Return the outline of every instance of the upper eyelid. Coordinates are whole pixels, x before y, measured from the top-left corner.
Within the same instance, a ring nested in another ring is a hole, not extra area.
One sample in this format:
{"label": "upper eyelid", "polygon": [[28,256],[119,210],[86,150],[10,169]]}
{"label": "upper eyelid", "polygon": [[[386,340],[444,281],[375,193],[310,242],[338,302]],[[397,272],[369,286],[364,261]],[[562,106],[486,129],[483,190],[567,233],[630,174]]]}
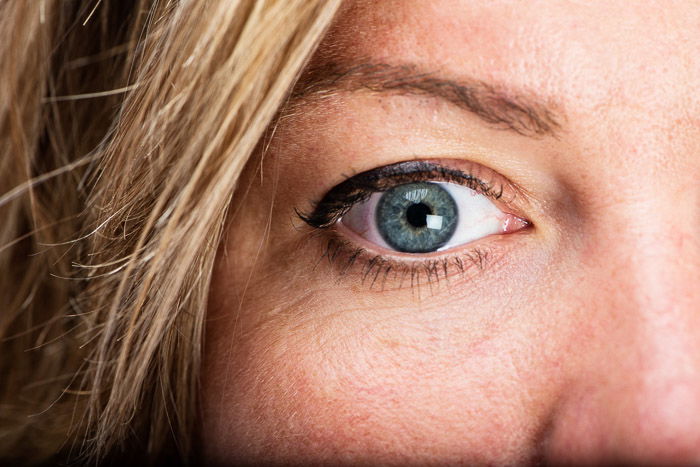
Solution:
{"label": "upper eyelid", "polygon": [[420,161],[413,160],[397,163],[363,172],[347,179],[330,190],[316,205],[311,213],[305,214],[296,209],[297,215],[310,226],[317,228],[326,228],[331,226],[346,212],[354,205],[368,198],[371,194],[391,188],[401,183],[401,179],[406,182],[416,181],[415,175],[426,174],[425,180],[431,176],[436,180],[451,181],[466,186],[495,199],[500,199],[503,193],[503,183],[487,182],[476,174],[447,167],[436,162]]}

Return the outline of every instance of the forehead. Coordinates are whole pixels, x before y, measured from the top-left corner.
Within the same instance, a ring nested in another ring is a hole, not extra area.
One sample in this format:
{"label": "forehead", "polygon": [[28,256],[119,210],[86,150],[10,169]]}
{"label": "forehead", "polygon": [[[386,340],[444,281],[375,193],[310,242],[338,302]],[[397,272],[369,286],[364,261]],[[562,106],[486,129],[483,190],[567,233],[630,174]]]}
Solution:
{"label": "forehead", "polygon": [[530,0],[526,1],[470,0],[361,0],[347,2],[319,55],[351,59],[370,59],[394,64],[406,62],[454,76],[464,75],[489,82],[504,83],[513,88],[536,89],[538,94],[560,100],[573,111],[588,112],[605,106],[657,112],[672,111],[697,118],[699,111],[697,93],[700,80],[700,33],[700,5],[687,1],[633,1],[626,0],[568,1]]}

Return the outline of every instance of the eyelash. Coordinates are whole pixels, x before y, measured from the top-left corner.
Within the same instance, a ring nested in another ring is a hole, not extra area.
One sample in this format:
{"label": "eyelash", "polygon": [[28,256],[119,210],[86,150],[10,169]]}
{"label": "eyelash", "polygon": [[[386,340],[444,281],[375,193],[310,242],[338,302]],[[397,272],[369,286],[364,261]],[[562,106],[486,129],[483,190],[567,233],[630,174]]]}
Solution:
{"label": "eyelash", "polygon": [[[439,258],[419,259],[408,262],[369,252],[364,248],[356,246],[349,241],[333,236],[327,239],[325,249],[315,266],[317,268],[325,259],[329,265],[337,267],[340,278],[346,276],[354,267],[360,267],[360,281],[371,289],[378,285],[380,290],[384,290],[390,276],[398,282],[396,288],[400,289],[407,285],[413,288],[422,285],[431,286],[438,283],[442,280],[448,280],[454,270],[463,275],[474,268],[480,271],[484,269],[492,256],[489,249],[483,248],[472,248],[467,251]],[[425,283],[421,282],[421,277],[425,277]]]}
{"label": "eyelash", "polygon": [[[477,247],[440,257],[422,257],[418,255],[410,259],[401,259],[370,252],[346,239],[344,235],[332,227],[355,205],[368,199],[373,193],[385,191],[399,184],[421,181],[438,181],[458,183],[495,200],[500,200],[504,194],[505,182],[497,180],[487,181],[478,173],[486,169],[476,164],[466,172],[445,167],[432,162],[418,161],[407,161],[363,172],[347,179],[329,191],[310,213],[306,214],[296,209],[297,216],[319,234],[324,234],[326,242],[325,248],[316,266],[326,260],[330,264],[337,267],[340,277],[347,275],[352,268],[360,268],[360,277],[363,284],[369,283],[370,290],[378,284],[383,291],[390,276],[397,281],[400,289],[406,283],[413,287],[425,284],[431,286],[443,279],[448,279],[454,270],[461,274],[473,269],[483,270],[493,256],[489,248]],[[425,283],[421,282],[421,277],[425,277]],[[494,174],[493,179],[499,178]]]}
{"label": "eyelash", "polygon": [[444,167],[434,163],[419,161],[410,161],[395,164],[361,173],[346,180],[332,189],[324,197],[310,214],[305,214],[296,209],[297,216],[312,228],[324,229],[332,226],[354,205],[367,199],[374,193],[384,191],[400,184],[421,181],[434,181],[453,182],[467,187],[481,194],[497,200],[503,196],[503,184],[498,185],[486,181],[474,174]]}

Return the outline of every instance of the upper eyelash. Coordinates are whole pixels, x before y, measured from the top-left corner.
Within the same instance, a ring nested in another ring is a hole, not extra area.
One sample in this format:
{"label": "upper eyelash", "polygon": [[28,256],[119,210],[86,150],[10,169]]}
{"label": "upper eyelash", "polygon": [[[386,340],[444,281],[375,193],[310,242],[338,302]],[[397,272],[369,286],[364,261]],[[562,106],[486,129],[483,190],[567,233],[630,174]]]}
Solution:
{"label": "upper eyelash", "polygon": [[451,181],[465,186],[487,196],[498,199],[502,196],[503,190],[502,186],[496,187],[474,175],[440,165],[435,163],[422,161],[407,161],[366,171],[347,179],[330,190],[316,205],[312,212],[308,214],[295,210],[298,217],[313,228],[327,228],[333,225],[348,211],[356,204],[367,199],[374,193],[384,191],[400,184],[429,179],[444,181]]}

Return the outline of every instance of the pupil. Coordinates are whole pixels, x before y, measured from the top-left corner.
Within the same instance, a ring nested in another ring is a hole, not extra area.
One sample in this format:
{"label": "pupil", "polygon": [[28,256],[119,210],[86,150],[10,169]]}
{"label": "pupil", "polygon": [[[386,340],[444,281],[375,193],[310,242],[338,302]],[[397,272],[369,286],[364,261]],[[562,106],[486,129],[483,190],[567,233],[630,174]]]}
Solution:
{"label": "pupil", "polygon": [[409,224],[414,227],[417,228],[425,227],[427,224],[427,217],[425,216],[432,214],[432,211],[430,207],[423,203],[417,203],[408,207],[406,213],[406,217]]}

